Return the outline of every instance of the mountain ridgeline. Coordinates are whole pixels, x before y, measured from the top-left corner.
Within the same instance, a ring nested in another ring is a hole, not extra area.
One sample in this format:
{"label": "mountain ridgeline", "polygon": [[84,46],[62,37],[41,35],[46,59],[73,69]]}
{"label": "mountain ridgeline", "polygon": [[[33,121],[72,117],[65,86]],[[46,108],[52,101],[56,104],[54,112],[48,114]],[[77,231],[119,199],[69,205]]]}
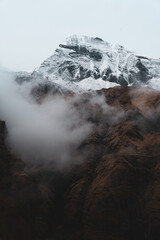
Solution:
{"label": "mountain ridgeline", "polygon": [[44,61],[41,66],[31,73],[19,72],[8,80],[5,76],[2,82],[0,76],[0,94],[1,98],[0,113],[0,240],[156,240],[160,240],[160,120],[160,61],[136,55],[119,45],[112,45],[99,38],[80,37],[72,36],[59,46],[51,57]]}
{"label": "mountain ridgeline", "polygon": [[66,39],[64,43],[59,45],[54,54],[43,62],[40,67],[35,70],[30,76],[32,78],[37,76],[58,84],[62,87],[64,87],[74,91],[95,90],[106,88],[118,85],[123,86],[133,85],[136,86],[151,85],[151,80],[160,78],[160,59],[153,59],[136,55],[132,52],[119,45],[113,45],[99,38],[92,38],[83,36],[81,37],[74,35]]}

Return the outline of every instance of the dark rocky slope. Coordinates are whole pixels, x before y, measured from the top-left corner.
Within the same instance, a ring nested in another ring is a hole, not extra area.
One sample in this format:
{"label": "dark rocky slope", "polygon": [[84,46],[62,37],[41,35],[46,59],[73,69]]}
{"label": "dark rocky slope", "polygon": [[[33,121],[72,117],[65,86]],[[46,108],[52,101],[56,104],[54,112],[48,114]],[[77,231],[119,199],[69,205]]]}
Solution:
{"label": "dark rocky slope", "polygon": [[[88,152],[85,161],[80,165],[67,172],[56,172],[53,170],[41,170],[30,174],[24,171],[24,163],[14,155],[9,152],[5,145],[4,138],[7,130],[4,122],[0,121],[0,213],[0,239],[3,240],[43,240],[57,240],[68,239],[101,240],[105,239],[112,240],[159,240],[160,232],[160,179],[159,181],[160,170],[160,93],[149,89],[120,87],[109,89],[105,89],[98,91],[99,95],[104,94],[106,101],[109,105],[114,106],[110,113],[104,114],[99,105],[95,104],[94,108],[89,104],[90,93],[84,94],[81,103],[74,106],[78,108],[85,108],[88,113],[88,120],[93,122],[94,126],[92,134],[80,145],[78,150],[80,155],[86,149]],[[119,111],[123,113],[115,120],[115,112]]]}

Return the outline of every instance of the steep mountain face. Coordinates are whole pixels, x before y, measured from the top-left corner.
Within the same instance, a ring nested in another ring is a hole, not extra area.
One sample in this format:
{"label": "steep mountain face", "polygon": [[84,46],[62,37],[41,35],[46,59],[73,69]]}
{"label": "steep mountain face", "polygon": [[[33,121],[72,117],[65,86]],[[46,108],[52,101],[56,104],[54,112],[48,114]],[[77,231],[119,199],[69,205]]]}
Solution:
{"label": "steep mountain face", "polygon": [[51,81],[56,82],[63,86],[75,91],[83,90],[87,90],[91,89],[94,90],[116,86],[118,84],[122,86],[133,85],[142,85],[149,84],[151,79],[160,78],[160,60],[156,60],[147,58],[148,57],[137,56],[132,52],[128,51],[123,47],[119,45],[114,45],[104,41],[99,38],[82,37],[78,37],[74,35],[69,38],[62,44],[56,49],[54,55],[44,61],[40,67],[31,74],[34,75],[40,75],[47,79]]}
{"label": "steep mountain face", "polygon": [[[31,173],[25,171],[24,162],[9,152],[5,144],[5,136],[7,133],[6,124],[0,120],[0,208],[1,212],[0,217],[0,224],[1,228],[0,235],[0,240],[33,240],[76,240],[101,240],[105,239],[124,240],[147,240],[145,239],[159,240],[160,232],[160,190],[160,182],[159,178],[160,172],[160,92],[152,90],[148,88],[134,87],[117,87],[113,88],[100,90],[97,92],[98,96],[103,96],[111,111],[104,112],[100,102],[90,103],[92,93],[88,93],[82,94],[75,104],[74,107],[80,110],[84,108],[88,116],[88,121],[94,124],[93,130],[89,137],[82,142],[77,150],[81,156],[82,152],[87,150],[87,154],[83,162],[69,171],[56,172],[52,169],[45,170],[43,168],[36,172]],[[45,94],[40,92],[42,100]],[[119,110],[121,114],[117,115]]]}
{"label": "steep mountain face", "polygon": [[[59,162],[58,155],[53,156],[53,163],[50,168],[44,168],[41,164],[37,166],[33,159],[24,161],[10,151],[6,145],[7,125],[0,116],[0,224],[0,240],[107,240],[159,240],[160,232],[160,179],[160,92],[147,87],[140,87],[146,85],[159,89],[160,67],[160,61],[138,56],[126,50],[121,46],[114,46],[98,38],[72,36],[55,51],[54,55],[48,59],[36,70],[32,73],[17,73],[15,77],[18,84],[30,89],[31,104],[36,104],[40,106],[50,97],[57,94],[65,101],[75,99],[71,107],[80,113],[78,116],[83,124],[83,114],[85,111],[85,120],[92,126],[90,134],[82,140],[76,149],[70,144],[73,151],[72,156],[74,164],[59,171],[54,167],[54,161]],[[31,130],[27,128],[27,131],[34,131],[31,120]],[[66,135],[67,142],[70,136]],[[56,107],[53,111],[59,111]],[[49,114],[45,110],[43,114]],[[28,88],[27,82],[31,83]],[[43,128],[44,124],[39,126]]]}

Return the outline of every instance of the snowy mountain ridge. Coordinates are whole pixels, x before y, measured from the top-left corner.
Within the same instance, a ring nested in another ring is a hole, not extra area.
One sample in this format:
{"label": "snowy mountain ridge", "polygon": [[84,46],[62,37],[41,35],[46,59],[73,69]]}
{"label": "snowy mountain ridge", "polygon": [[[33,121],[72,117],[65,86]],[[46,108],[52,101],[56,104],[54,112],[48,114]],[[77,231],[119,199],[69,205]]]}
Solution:
{"label": "snowy mountain ridge", "polygon": [[81,91],[94,90],[111,87],[118,85],[124,86],[131,85],[151,85],[153,80],[159,83],[160,73],[160,60],[152,59],[141,56],[136,56],[133,52],[126,50],[123,46],[111,44],[99,38],[94,38],[83,36],[78,36],[74,35],[70,37],[56,49],[54,54],[43,62],[40,67],[35,70],[32,74],[32,76],[40,76],[50,81],[58,84],[74,91]]}

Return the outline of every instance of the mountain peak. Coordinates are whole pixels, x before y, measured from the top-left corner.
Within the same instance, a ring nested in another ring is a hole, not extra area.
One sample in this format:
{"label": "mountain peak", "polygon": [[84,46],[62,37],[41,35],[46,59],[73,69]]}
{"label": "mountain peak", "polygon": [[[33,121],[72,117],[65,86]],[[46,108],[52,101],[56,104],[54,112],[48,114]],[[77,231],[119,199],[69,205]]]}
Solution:
{"label": "mountain peak", "polygon": [[93,37],[73,35],[69,37],[62,43],[59,46],[55,51],[54,55],[45,60],[41,65],[33,74],[39,74],[51,81],[55,82],[68,88],[71,90],[80,91],[92,89],[96,90],[104,87],[108,88],[117,85],[125,86],[130,85],[149,85],[152,80],[160,78],[160,59],[156,60],[147,58],[148,57],[137,56],[132,52],[125,49],[123,46],[119,45],[111,44],[97,37]]}
{"label": "mountain peak", "polygon": [[95,37],[91,37],[82,35],[74,35],[76,34],[72,35],[66,38],[66,40],[64,42],[67,44],[82,44],[86,45],[87,43],[94,42],[104,42],[101,38],[97,37],[93,38]]}

